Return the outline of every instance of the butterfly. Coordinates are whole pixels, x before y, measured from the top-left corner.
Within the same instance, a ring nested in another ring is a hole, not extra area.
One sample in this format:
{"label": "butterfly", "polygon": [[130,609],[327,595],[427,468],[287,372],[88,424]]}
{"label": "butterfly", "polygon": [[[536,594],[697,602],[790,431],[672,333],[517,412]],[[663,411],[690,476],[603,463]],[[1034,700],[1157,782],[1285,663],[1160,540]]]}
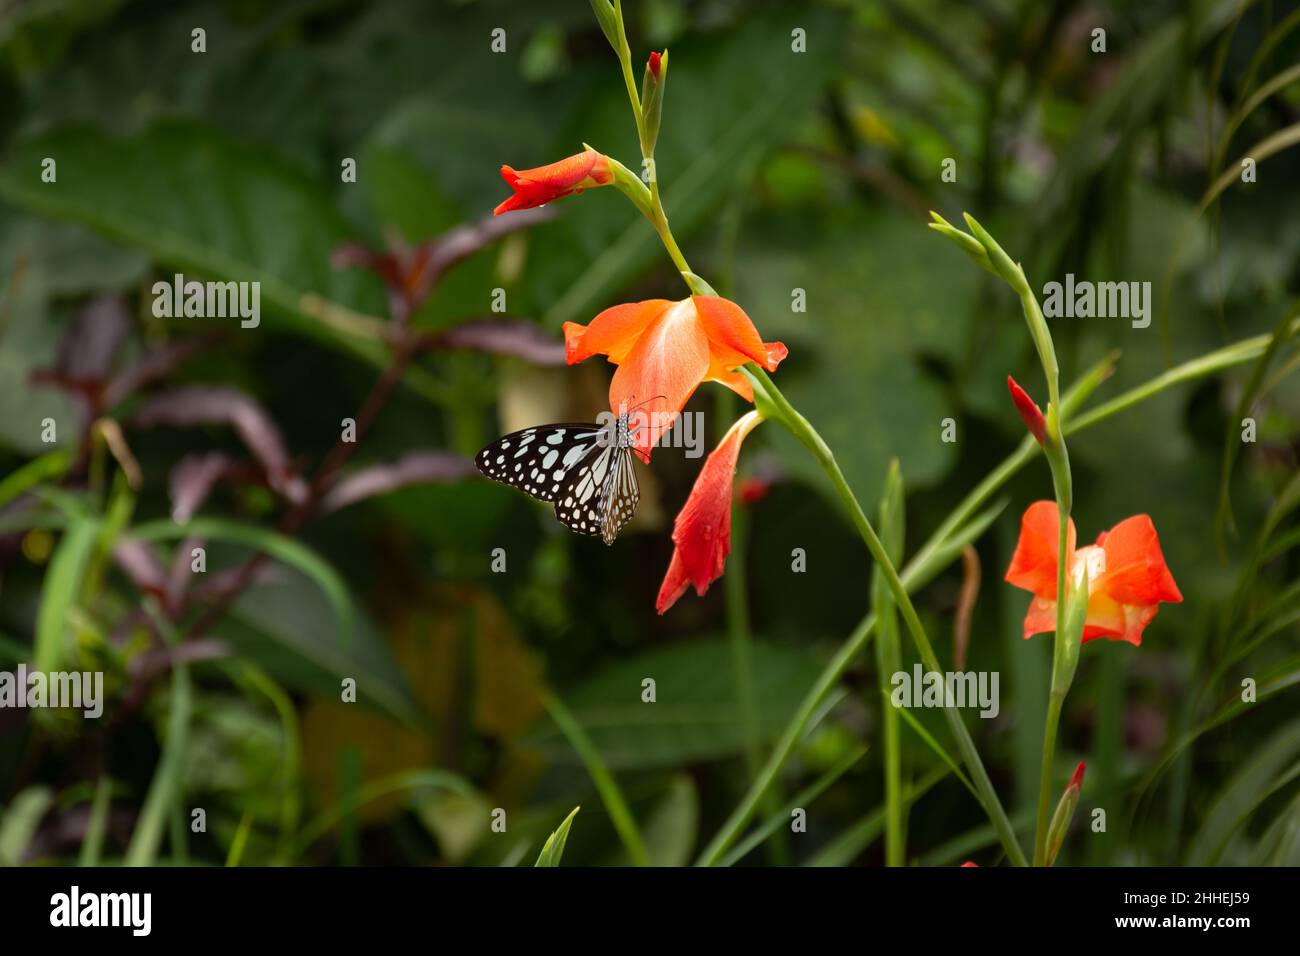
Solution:
{"label": "butterfly", "polygon": [[539,500],[553,503],[557,519],[574,532],[601,537],[608,546],[634,514],[640,495],[632,459],[634,447],[628,414],[622,414],[609,425],[568,423],[535,426],[505,435],[482,449],[475,457],[476,467],[488,478],[517,488]]}

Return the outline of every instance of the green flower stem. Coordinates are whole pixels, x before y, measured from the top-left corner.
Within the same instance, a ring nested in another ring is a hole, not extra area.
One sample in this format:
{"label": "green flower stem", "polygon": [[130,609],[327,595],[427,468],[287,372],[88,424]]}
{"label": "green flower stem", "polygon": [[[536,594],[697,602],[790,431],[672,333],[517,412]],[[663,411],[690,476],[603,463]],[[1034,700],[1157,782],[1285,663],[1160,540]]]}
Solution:
{"label": "green flower stem", "polygon": [[[691,281],[693,273],[674,237],[661,199],[654,161],[654,146],[646,126],[643,108],[635,79],[620,0],[613,1],[615,39],[610,40],[614,44],[635,122],[644,168],[648,175],[648,187],[645,201],[634,195],[627,183],[615,182],[634,202],[654,227],[671,259],[693,292],[700,294]],[[626,167],[616,164],[617,168],[626,171]],[[640,178],[636,178],[638,183],[644,184]]]}
{"label": "green flower stem", "polygon": [[630,48],[626,38],[625,26],[620,0],[613,1],[617,42],[616,52],[619,60],[624,81],[636,123],[639,141],[643,157],[649,157],[643,111],[631,63]]}
{"label": "green flower stem", "polygon": [[[876,623],[874,613],[869,613],[846,639],[815,681],[781,734],[760,775],[698,859],[696,864],[713,865],[733,845],[786,765],[818,708],[870,641]],[[1112,354],[1092,368],[1063,396],[1062,407],[1069,422],[1064,432],[1070,436],[1108,419],[1179,384],[1195,381],[1254,360],[1267,348],[1272,336],[1264,333],[1185,362],[1084,413],[1077,410],[1111,373],[1118,354]],[[1032,437],[1026,435],[1017,449],[999,464],[962,500],[904,567],[899,577],[911,592],[934,578],[956,555],[950,544],[966,524],[992,496],[1033,459],[1040,448]]]}
{"label": "green flower stem", "polygon": [[[776,410],[775,417],[810,450],[828,476],[850,514],[854,524],[881,572],[925,665],[932,671],[942,672],[940,662],[926,634],[904,585],[877,534],[847,482],[832,452],[816,430],[789,402],[762,369],[752,364],[744,367],[745,374],[755,386],[756,400],[760,405],[768,404]],[[956,707],[944,706],[944,713],[986,811],[1012,861],[1018,865],[1025,865],[1026,861],[1011,825]],[[757,397],[761,390],[764,399]]]}
{"label": "green flower stem", "polygon": [[620,788],[592,742],[576,719],[557,697],[544,689],[541,693],[543,703],[551,717],[583,761],[620,839],[634,865],[643,867],[652,865],[642,836]]}
{"label": "green flower stem", "polygon": [[[966,218],[974,236],[964,235],[936,215],[933,227],[957,241],[982,267],[1006,279],[1020,295],[1027,322],[1047,378],[1050,402],[1048,412],[1056,447],[1047,454],[1060,456],[1052,469],[1062,518],[1059,552],[1063,557],[1067,540],[1070,476],[1063,435],[1089,426],[1179,382],[1194,379],[1255,358],[1266,347],[1272,336],[1258,336],[1184,364],[1094,410],[1068,429],[1064,417],[1071,408],[1071,395],[1063,402],[1059,395],[1059,368],[1046,322],[1022,271],[972,217]],[[1020,447],[968,495],[899,575],[836,464],[832,453],[809,423],[788,403],[762,370],[750,365],[745,370],[762,391],[764,386],[782,421],[806,445],[823,466],[844,501],[896,599],[928,667],[940,669],[907,592],[929,580],[957,554],[948,545],[989,496],[1033,457],[1034,441],[1027,435]],[[865,647],[875,628],[875,614],[869,614],[846,640],[800,704],[759,776],[697,862],[706,865],[716,864],[750,820],[772,788],[822,701]],[[710,286],[692,272],[672,233],[660,199],[657,176],[652,174],[649,190],[638,178],[620,174],[617,184],[652,222],[667,252],[694,294],[712,294]],[[947,707],[945,711],[985,804],[1012,861],[1024,865],[1024,856],[959,715]],[[636,121],[644,159],[651,159],[646,142],[643,114],[632,71],[619,0],[613,2],[617,36],[614,42]],[[1107,376],[1114,359],[1110,357],[1076,385],[1073,396],[1077,405]],[[1050,778],[1050,760],[1059,714],[1058,706],[1045,736],[1045,777]],[[1061,642],[1054,647],[1054,674],[1060,672]],[[1063,573],[1058,573],[1058,595],[1064,592]],[[1058,640],[1064,628],[1058,607]],[[616,171],[628,172],[616,162]]]}
{"label": "green flower stem", "polygon": [[[905,861],[906,834],[903,799],[902,748],[899,710],[892,705],[891,695],[892,675],[899,671],[901,664],[897,618],[883,573],[878,568],[873,572],[871,603],[877,614],[876,660],[884,746],[883,763],[885,787],[885,853],[887,866],[902,866]],[[880,524],[882,537],[892,561],[896,563],[902,559],[905,520],[903,486],[898,460],[894,459],[890,465],[880,507]]]}
{"label": "green flower stem", "polygon": [[1044,866],[1046,859],[1046,837],[1049,818],[1055,745],[1060,716],[1065,695],[1057,693],[1054,688],[1049,697],[1049,703],[1044,728],[1042,759],[1040,770],[1040,782],[1035,834],[1034,866]]}
{"label": "green flower stem", "polygon": [[[1022,267],[1012,259],[974,217],[966,213],[965,220],[972,235],[964,236],[936,215],[934,227],[955,241],[980,263],[1006,281],[1020,298],[1027,326],[1039,356],[1049,393],[1044,451],[1051,472],[1059,517],[1057,595],[1057,609],[1053,651],[1053,685],[1046,719],[1033,862],[1039,866],[1047,865],[1047,837],[1050,819],[1052,786],[1051,777],[1059,719],[1069,679],[1062,686],[1057,682],[1064,670],[1066,661],[1077,655],[1077,646],[1070,647],[1074,640],[1066,626],[1066,614],[1068,532],[1072,502],[1072,477],[1064,435],[1064,419],[1059,394],[1059,367],[1050,330]],[[973,247],[972,236],[984,253],[983,260]]]}
{"label": "green flower stem", "polygon": [[[866,616],[848,637],[809,690],[786,726],[762,771],[718,833],[697,859],[697,865],[715,865],[751,820],[765,796],[775,784],[819,707],[850,665],[858,658],[873,634],[876,620],[874,611]],[[1034,458],[1038,445],[1027,435],[1017,450],[975,487],[931,536],[902,571],[901,578],[908,590],[915,590],[935,577],[957,554],[948,545],[993,494]],[[1081,404],[1112,371],[1113,355],[1092,369],[1065,397],[1064,404],[1070,410]],[[1251,356],[1244,356],[1240,362],[1250,361]]]}

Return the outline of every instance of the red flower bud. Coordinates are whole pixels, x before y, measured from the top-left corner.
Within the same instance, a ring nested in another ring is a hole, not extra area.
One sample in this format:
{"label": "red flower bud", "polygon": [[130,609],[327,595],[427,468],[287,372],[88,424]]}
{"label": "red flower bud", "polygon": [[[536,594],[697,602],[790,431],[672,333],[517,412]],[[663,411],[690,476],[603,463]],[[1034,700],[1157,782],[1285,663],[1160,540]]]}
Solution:
{"label": "red flower bud", "polygon": [[520,171],[508,166],[501,167],[501,175],[514,193],[495,208],[494,213],[499,215],[510,211],[537,207],[557,199],[581,192],[585,189],[611,184],[615,181],[608,157],[589,148],[582,152],[545,166]]}
{"label": "red flower bud", "polygon": [[1012,377],[1008,376],[1008,386],[1014,405],[1028,429],[1040,445],[1046,445],[1046,423],[1042,412],[1024,390],[1016,383]]}
{"label": "red flower bud", "polygon": [[661,65],[662,55],[658,52],[651,52],[648,59],[647,67],[657,82],[660,78],[661,74]]}
{"label": "red flower bud", "polygon": [[1069,786],[1081,789],[1086,767],[1085,763],[1081,761],[1078,765],[1070,781]]}

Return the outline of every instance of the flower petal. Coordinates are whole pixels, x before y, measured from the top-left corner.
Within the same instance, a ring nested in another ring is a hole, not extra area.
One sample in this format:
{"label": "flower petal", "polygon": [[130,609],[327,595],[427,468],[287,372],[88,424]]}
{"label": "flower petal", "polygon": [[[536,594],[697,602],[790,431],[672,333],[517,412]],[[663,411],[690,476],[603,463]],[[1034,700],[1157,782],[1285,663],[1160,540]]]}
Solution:
{"label": "flower petal", "polygon": [[513,210],[536,207],[588,187],[605,185],[613,181],[608,159],[594,150],[588,149],[580,153],[541,167],[519,171],[504,165],[501,170],[503,178],[515,193],[497,206],[493,212],[497,215]]}
{"label": "flower petal", "polygon": [[781,342],[764,343],[749,317],[738,305],[724,298],[712,296],[692,296],[700,321],[709,340],[710,353],[727,371],[751,361],[757,362],[769,371],[773,371],[789,352]]}
{"label": "flower petal", "polygon": [[673,424],[677,415],[708,371],[709,363],[708,341],[696,318],[696,311],[688,299],[663,311],[641,334],[618,368],[611,382],[609,396],[611,410],[618,414],[636,409],[643,427],[637,428],[634,437],[634,448],[647,453]]}
{"label": "flower petal", "polygon": [[668,570],[662,583],[656,602],[656,609],[658,614],[663,615],[683,595],[690,584],[690,580],[678,552],[674,550]]}
{"label": "flower petal", "polygon": [[1096,589],[1103,591],[1121,605],[1154,605],[1160,602],[1181,603],[1182,596],[1164,560],[1155,528],[1149,515],[1141,514],[1126,519],[1098,538],[1098,544],[1106,554],[1106,570],[1096,583]]}
{"label": "flower petal", "polygon": [[563,326],[567,364],[576,364],[595,354],[606,354],[611,362],[618,364],[622,363],[647,327],[674,303],[668,300],[653,299],[640,302],[617,305],[601,312],[587,326],[567,321]]}
{"label": "flower petal", "polygon": [[737,370],[729,371],[722,367],[722,363],[712,356],[706,380],[719,383],[730,389],[747,401],[752,403],[754,399],[753,389],[748,379]]}
{"label": "flower petal", "polygon": [[687,583],[692,584],[701,597],[712,582],[722,575],[729,550],[733,479],[740,450],[745,437],[763,419],[757,411],[751,411],[736,421],[703,465],[685,504],[675,520],[672,538],[676,546],[656,604],[659,613],[663,613],[684,593]]}
{"label": "flower petal", "polygon": [[1054,632],[1056,627],[1057,605],[1055,599],[1034,595],[1030,600],[1023,625],[1023,637],[1027,639],[1037,634]]}
{"label": "flower petal", "polygon": [[1094,592],[1089,601],[1088,612],[1082,637],[1083,642],[1103,637],[1113,640],[1122,640],[1137,646],[1141,644],[1141,636],[1146,626],[1155,616],[1158,609],[1157,605],[1123,605],[1104,592]]}
{"label": "flower petal", "polygon": [[[1005,580],[1015,586],[1028,590],[1039,596],[1055,600],[1057,592],[1059,529],[1059,512],[1055,501],[1038,501],[1031,505],[1023,515],[1020,536],[1009,567],[1005,575]],[[1072,563],[1076,539],[1075,525],[1070,519],[1067,538],[1067,566]]]}

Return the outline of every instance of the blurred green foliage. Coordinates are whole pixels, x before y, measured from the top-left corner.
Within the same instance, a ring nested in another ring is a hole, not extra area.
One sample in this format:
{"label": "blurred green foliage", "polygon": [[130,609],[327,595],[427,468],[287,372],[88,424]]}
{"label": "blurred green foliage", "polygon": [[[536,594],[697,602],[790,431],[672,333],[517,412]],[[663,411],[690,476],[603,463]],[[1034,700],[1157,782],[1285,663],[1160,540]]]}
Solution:
{"label": "blurred green foliage", "polygon": [[[164,429],[138,426],[140,409],[180,385],[229,385],[254,398],[298,474],[311,478],[390,361],[390,298],[377,275],[330,263],[338,247],[412,248],[486,215],[505,193],[497,168],[541,166],[590,144],[635,166],[636,138],[616,64],[586,4],[316,0],[50,0],[0,16],[0,351],[0,617],[0,668],[26,661],[105,671],[110,700],[99,722],[50,711],[0,711],[0,862],[596,864],[635,860],[619,816],[543,700],[554,691],[616,781],[654,864],[688,863],[744,792],[752,773],[722,584],[657,618],[653,601],[672,549],[668,531],[699,464],[660,450],[637,519],[613,548],[568,534],[523,495],[456,474],[417,483],[292,527],[293,502],[261,474],[224,416]],[[907,482],[907,542],[922,541],[1022,436],[1003,385],[1009,372],[1035,391],[1033,352],[1012,294],[925,228],[927,210],[976,213],[1040,286],[1065,275],[1153,284],[1154,321],[1052,320],[1066,383],[1115,348],[1123,352],[1105,398],[1221,345],[1288,326],[1300,262],[1300,159],[1287,148],[1200,209],[1218,173],[1300,120],[1300,82],[1251,98],[1300,54],[1295,3],[876,0],[803,4],[728,0],[625,0],[634,59],[670,46],[672,69],[657,157],[665,204],[694,269],[745,307],[764,336],[790,346],[778,381],[833,448],[861,501],[878,501],[891,457]],[[1106,809],[1104,834],[1078,823],[1061,856],[1072,863],[1300,863],[1298,561],[1300,402],[1294,342],[1281,340],[1270,362],[1165,391],[1071,440],[1078,529],[1086,540],[1132,513],[1151,513],[1186,603],[1162,609],[1141,646],[1089,644],[1061,726],[1060,770],[1089,761],[1079,820]],[[745,563],[758,743],[763,753],[870,600],[868,557],[800,448],[770,427],[751,439],[740,468],[772,486],[745,514]],[[441,276],[411,320],[418,331],[452,329],[492,314],[493,291],[548,338],[616,302],[683,294],[654,233],[613,189],[556,204],[553,218],[490,242]],[[344,473],[429,450],[465,456],[512,427],[590,416],[602,407],[607,368],[539,368],[516,356],[444,349],[415,357]],[[780,779],[782,795],[816,786],[806,834],[773,825],[744,860],[805,863],[881,862],[878,681],[872,653],[851,668]],[[968,723],[1017,824],[1034,802],[1050,643],[1019,640],[1025,597],[1000,584],[1023,506],[1051,492],[1037,463],[1008,485],[1009,507],[976,544],[981,573],[967,667],[1001,672],[1001,718]],[[906,725],[909,859],[939,865],[998,858],[977,804]],[[262,283],[263,324],[154,317],[150,287],[174,274]],[[178,461],[209,452],[251,466],[216,483],[191,527],[171,525]],[[957,565],[922,591],[917,605],[946,662],[962,573]],[[102,387],[139,363],[211,333],[213,342],[106,400]],[[202,590],[261,550],[271,555],[228,603]],[[100,341],[84,316],[108,302],[126,317],[119,337]],[[718,438],[729,422],[708,386],[692,400]],[[134,485],[99,418],[117,423],[143,480]],[[1239,444],[1241,397],[1260,426],[1255,444]],[[937,714],[910,715],[946,746]],[[1239,704],[1241,679],[1258,682],[1258,703]],[[206,547],[205,577],[190,574],[193,546]],[[806,549],[807,573],[791,573],[791,549]]]}

